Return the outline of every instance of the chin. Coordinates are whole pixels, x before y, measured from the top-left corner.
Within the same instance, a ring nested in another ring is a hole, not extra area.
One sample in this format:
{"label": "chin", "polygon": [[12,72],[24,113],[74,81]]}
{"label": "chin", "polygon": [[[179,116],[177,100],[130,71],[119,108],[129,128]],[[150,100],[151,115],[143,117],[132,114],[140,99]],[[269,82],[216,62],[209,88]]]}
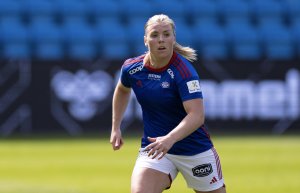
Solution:
{"label": "chin", "polygon": [[163,51],[159,51],[157,54],[158,56],[165,57],[170,56],[168,55],[173,54],[168,50],[161,50]]}

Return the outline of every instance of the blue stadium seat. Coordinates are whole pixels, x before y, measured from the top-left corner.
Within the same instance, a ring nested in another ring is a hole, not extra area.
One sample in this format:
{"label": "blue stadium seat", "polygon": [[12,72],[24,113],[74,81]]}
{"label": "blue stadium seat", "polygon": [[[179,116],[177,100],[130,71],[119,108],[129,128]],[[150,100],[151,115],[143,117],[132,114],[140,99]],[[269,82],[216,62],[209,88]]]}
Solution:
{"label": "blue stadium seat", "polygon": [[146,22],[147,21],[142,20],[138,20],[135,22],[130,22],[126,27],[126,31],[128,38],[130,48],[131,52],[131,55],[136,56],[136,55],[140,55],[146,52],[147,49],[144,44],[144,34],[145,34],[144,30],[144,26]]}
{"label": "blue stadium seat", "polygon": [[183,2],[178,0],[154,0],[150,1],[152,2],[154,9],[154,14],[165,14],[175,21],[175,23],[180,22],[186,22],[186,12]]}
{"label": "blue stadium seat", "polygon": [[2,40],[3,46],[3,57],[7,58],[20,59],[24,59],[29,58],[31,57],[30,40],[28,32],[28,29],[23,24],[23,23],[12,20],[13,22],[2,22],[0,25],[0,32]]}
{"label": "blue stadium seat", "polygon": [[102,22],[116,22],[121,20],[121,7],[118,2],[117,2],[114,0],[86,0],[86,2],[91,13],[95,19],[97,23]]}
{"label": "blue stadium seat", "polygon": [[251,20],[251,10],[248,2],[244,0],[231,0],[229,1],[217,1],[218,11],[220,14],[221,18],[228,24],[228,23],[243,22],[250,22]]}
{"label": "blue stadium seat", "polygon": [[201,56],[208,59],[226,59],[228,56],[228,50],[227,46],[225,30],[217,23],[213,22],[203,22],[201,23],[196,24],[198,25],[193,26],[193,34],[195,38],[194,40],[196,45],[195,48],[199,49]]}
{"label": "blue stadium seat", "polygon": [[124,58],[129,56],[130,55],[129,48],[129,44],[125,26],[121,25],[121,23],[115,22],[100,22],[96,24],[95,30],[97,38],[97,44],[100,50],[100,54],[103,58],[110,59],[124,59]]}
{"label": "blue stadium seat", "polygon": [[3,46],[2,33],[1,35],[2,31],[0,27],[0,59],[2,55],[2,46]]}
{"label": "blue stadium seat", "polygon": [[1,0],[0,3],[0,22],[8,18],[13,18],[21,20],[22,10],[21,4],[18,1],[14,0]]}
{"label": "blue stadium seat", "polygon": [[230,24],[226,26],[227,34],[227,36],[229,40],[229,44],[232,50],[232,54],[235,59],[242,60],[257,60],[261,58],[262,54],[260,39],[257,29],[249,23],[247,22],[240,22],[238,23],[230,23]]}
{"label": "blue stadium seat", "polygon": [[215,2],[210,0],[186,0],[186,2],[184,5],[189,18],[193,21],[190,21],[195,24],[198,23],[209,21],[214,22],[218,21],[218,12],[217,7]]}
{"label": "blue stadium seat", "polygon": [[184,46],[186,46],[193,47],[194,45],[193,36],[191,28],[186,22],[176,22],[175,24],[176,40],[178,43]]}
{"label": "blue stadium seat", "polygon": [[30,31],[31,37],[34,47],[34,52],[33,56],[36,58],[41,59],[48,59],[52,60],[56,59],[63,59],[64,56],[63,37],[62,29],[54,23],[45,18],[44,17],[45,21],[39,20],[33,20],[35,21],[30,24]]}
{"label": "blue stadium seat", "polygon": [[77,19],[81,18],[83,20],[87,20],[89,12],[89,8],[87,3],[81,0],[54,0],[55,6],[60,17],[61,16],[64,22],[70,19]]}
{"label": "blue stadium seat", "polygon": [[123,43],[123,44],[121,43],[117,44],[113,44],[115,45],[109,44],[104,45],[102,52],[102,58],[112,60],[123,60],[129,57],[131,57],[129,53],[129,49],[127,44]]}
{"label": "blue stadium seat", "polygon": [[300,1],[298,0],[285,0],[281,2],[284,4],[284,9],[285,7],[286,11],[288,18],[291,23],[300,23]]}
{"label": "blue stadium seat", "polygon": [[73,20],[68,22],[65,22],[63,27],[64,33],[64,38],[66,43],[67,49],[67,56],[74,59],[93,59],[97,54],[95,41],[96,39],[95,32],[92,26],[91,26],[87,23],[79,19],[78,21]]}
{"label": "blue stadium seat", "polygon": [[284,18],[284,9],[283,5],[280,1],[270,0],[252,0],[254,1],[249,1],[252,8],[252,11],[254,15],[254,19],[260,24],[262,24],[274,21],[281,22],[283,22]]}
{"label": "blue stadium seat", "polygon": [[147,0],[129,0],[131,1],[125,0],[120,0],[120,4],[122,17],[124,17],[127,22],[132,22],[130,23],[140,20],[146,20],[153,15],[153,7],[151,3]]}
{"label": "blue stadium seat", "polygon": [[292,40],[292,36],[288,28],[280,23],[274,23],[270,22],[272,23],[266,23],[262,25],[259,27],[263,45],[265,50],[266,57],[270,59],[277,60],[277,59],[282,60],[284,60],[293,59],[294,55],[294,52]]}
{"label": "blue stadium seat", "polygon": [[297,57],[300,58],[300,22],[298,23],[294,23],[292,27],[291,27],[293,39],[294,44],[296,51]]}
{"label": "blue stadium seat", "polygon": [[29,17],[30,21],[34,21],[33,20],[42,18],[54,19],[56,12],[55,7],[53,1],[47,0],[37,0],[39,1],[33,0],[24,0],[22,1],[24,12]]}

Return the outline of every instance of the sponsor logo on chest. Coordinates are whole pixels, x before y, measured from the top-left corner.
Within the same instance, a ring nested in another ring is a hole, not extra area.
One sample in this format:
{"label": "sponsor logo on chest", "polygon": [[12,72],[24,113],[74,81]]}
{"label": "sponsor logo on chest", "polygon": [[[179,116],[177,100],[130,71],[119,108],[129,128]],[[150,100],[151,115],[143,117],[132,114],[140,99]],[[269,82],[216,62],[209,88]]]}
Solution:
{"label": "sponsor logo on chest", "polygon": [[173,71],[169,68],[167,71],[171,77],[173,79],[174,79],[174,75]]}
{"label": "sponsor logo on chest", "polygon": [[129,74],[132,75],[139,71],[141,71],[143,68],[143,66],[139,66],[129,71]]}
{"label": "sponsor logo on chest", "polygon": [[161,83],[161,87],[164,88],[169,88],[170,87],[170,83],[165,81]]}
{"label": "sponsor logo on chest", "polygon": [[153,74],[148,74],[148,79],[151,80],[159,80],[157,81],[161,80],[161,75]]}

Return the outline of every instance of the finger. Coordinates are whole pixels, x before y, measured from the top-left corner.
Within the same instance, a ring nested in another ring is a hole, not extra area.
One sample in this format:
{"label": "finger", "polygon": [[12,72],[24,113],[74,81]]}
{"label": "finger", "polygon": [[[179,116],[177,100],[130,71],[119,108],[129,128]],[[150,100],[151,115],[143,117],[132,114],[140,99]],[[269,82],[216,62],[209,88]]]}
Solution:
{"label": "finger", "polygon": [[156,151],[155,152],[152,157],[152,159],[154,159],[161,153],[157,151]]}
{"label": "finger", "polygon": [[155,142],[156,140],[156,138],[147,137],[148,141],[151,142]]}
{"label": "finger", "polygon": [[166,154],[162,151],[156,151],[154,156],[151,158],[153,159],[157,158],[159,160]]}
{"label": "finger", "polygon": [[153,160],[155,158],[162,152],[159,147],[155,147],[151,149],[148,154],[148,157],[152,156]]}
{"label": "finger", "polygon": [[116,147],[119,146],[120,142],[120,139],[116,139],[115,144]]}
{"label": "finger", "polygon": [[112,146],[115,140],[115,137],[111,137],[110,140],[110,144],[111,142]]}
{"label": "finger", "polygon": [[161,152],[160,157],[159,155],[158,160],[162,159],[166,153],[165,152]]}
{"label": "finger", "polygon": [[119,139],[116,139],[113,146],[114,148],[114,150],[116,150],[120,149],[121,145],[121,139],[117,138]]}
{"label": "finger", "polygon": [[113,150],[117,150],[117,148],[114,144],[113,146]]}
{"label": "finger", "polygon": [[154,156],[152,155],[156,154],[157,151],[159,151],[159,146],[156,145],[158,144],[154,144],[148,148],[151,148],[147,151],[150,151],[148,152],[148,156]]}
{"label": "finger", "polygon": [[150,151],[148,153],[148,157],[153,156],[156,150],[154,148],[150,149]]}
{"label": "finger", "polygon": [[146,151],[153,149],[156,144],[152,143],[147,146],[145,148]]}

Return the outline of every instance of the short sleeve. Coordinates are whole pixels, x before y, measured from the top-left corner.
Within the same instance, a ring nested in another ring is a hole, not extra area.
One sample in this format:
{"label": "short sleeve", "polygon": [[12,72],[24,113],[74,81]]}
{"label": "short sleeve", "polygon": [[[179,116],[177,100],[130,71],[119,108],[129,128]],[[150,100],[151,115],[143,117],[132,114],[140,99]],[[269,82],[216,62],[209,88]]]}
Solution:
{"label": "short sleeve", "polygon": [[187,79],[183,79],[179,82],[178,87],[180,96],[183,102],[187,100],[199,98],[202,99],[203,97],[201,88],[200,84],[200,80],[198,76],[194,76]]}
{"label": "short sleeve", "polygon": [[120,78],[121,83],[125,86],[129,88],[131,87],[131,86],[128,75],[127,71],[124,65],[123,65],[121,69]]}

